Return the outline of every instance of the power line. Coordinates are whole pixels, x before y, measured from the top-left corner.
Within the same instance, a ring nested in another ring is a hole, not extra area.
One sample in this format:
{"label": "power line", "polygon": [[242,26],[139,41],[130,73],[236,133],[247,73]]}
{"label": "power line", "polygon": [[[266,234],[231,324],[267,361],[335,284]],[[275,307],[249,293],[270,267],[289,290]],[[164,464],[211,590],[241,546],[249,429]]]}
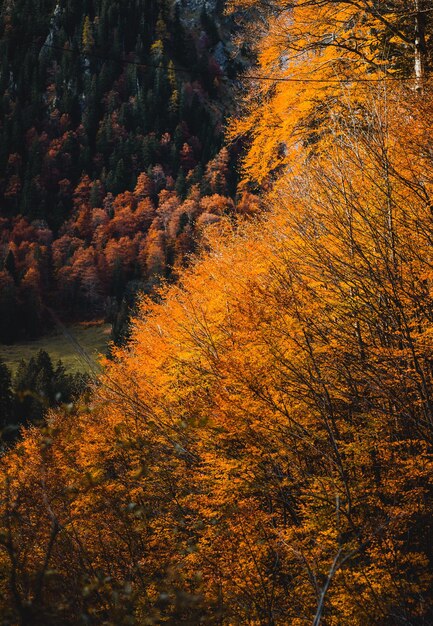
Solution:
{"label": "power line", "polygon": [[[367,83],[394,82],[408,82],[418,80],[414,77],[407,77],[385,76],[374,78],[357,78],[325,79],[311,78],[283,77],[255,74],[245,74],[240,77],[244,80],[249,80],[280,83],[282,82],[327,84],[332,83],[340,84],[344,82]],[[146,63],[125,59],[118,59],[92,52],[71,48],[64,47],[46,43],[40,44],[34,42],[30,45],[66,52],[74,53],[79,56],[113,62],[122,65],[130,65],[144,69],[165,69],[164,65],[158,64]],[[174,71],[189,74],[193,73],[191,69],[176,66],[172,66]],[[224,80],[233,80],[228,74],[220,73],[217,78]]]}
{"label": "power line", "polygon": [[[59,51],[74,53],[81,57],[94,58],[105,61],[110,61],[122,65],[131,65],[146,69],[150,68],[155,69],[164,69],[164,65],[158,64],[146,63],[125,59],[117,59],[113,57],[110,57],[93,52],[84,51],[77,48],[69,48],[46,43],[40,44],[34,41],[31,45],[40,47],[41,48],[47,48]],[[173,69],[178,72],[191,73],[191,71],[187,69],[173,66]]]}
{"label": "power line", "polygon": [[391,76],[367,79],[368,78],[354,78],[328,79],[303,78],[287,77],[277,77],[258,75],[246,75],[241,78],[260,81],[281,82],[312,83],[336,83],[340,84],[344,82],[359,82],[363,83],[390,82],[400,82],[413,81],[418,80],[414,77],[410,78],[406,77],[395,77]]}

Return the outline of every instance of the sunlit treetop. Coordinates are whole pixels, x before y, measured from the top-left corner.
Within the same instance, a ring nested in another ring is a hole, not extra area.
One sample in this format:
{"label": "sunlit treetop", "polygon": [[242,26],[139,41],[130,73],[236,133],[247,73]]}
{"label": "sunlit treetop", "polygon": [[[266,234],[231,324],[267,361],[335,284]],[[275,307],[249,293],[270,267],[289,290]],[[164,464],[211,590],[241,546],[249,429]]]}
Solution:
{"label": "sunlit treetop", "polygon": [[[391,88],[394,81],[405,80],[415,88],[420,87],[427,65],[429,34],[428,12],[417,12],[418,2],[394,2],[372,3],[367,0],[356,2],[341,0],[308,0],[296,2],[257,2],[246,0],[243,5],[254,18],[254,24],[245,24],[251,44],[256,49],[257,67],[249,72],[250,78],[246,78],[247,94],[244,104],[244,112],[231,128],[231,135],[249,137],[248,150],[244,160],[245,178],[261,183],[273,173],[279,172],[282,166],[293,165],[298,158],[298,142],[315,149],[339,113],[340,102],[349,93],[352,101],[362,104],[366,98],[366,81],[387,81]],[[416,28],[419,35],[417,41],[414,35]]]}

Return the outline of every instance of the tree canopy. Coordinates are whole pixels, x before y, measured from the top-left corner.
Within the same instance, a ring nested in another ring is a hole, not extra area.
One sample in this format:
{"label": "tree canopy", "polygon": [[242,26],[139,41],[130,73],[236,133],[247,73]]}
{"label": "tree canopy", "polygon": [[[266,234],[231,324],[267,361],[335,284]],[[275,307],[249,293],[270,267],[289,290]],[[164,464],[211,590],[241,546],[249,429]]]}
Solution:
{"label": "tree canopy", "polygon": [[[240,224],[226,217],[228,200],[220,195],[228,162],[223,152],[205,171],[212,194],[202,199],[194,189],[177,207],[166,232],[186,233],[198,202],[205,235],[202,254],[180,272],[177,284],[160,284],[156,297],[142,294],[125,347],[114,347],[88,402],[49,412],[45,428],[27,428],[21,441],[0,459],[0,606],[7,624],[161,624],[286,625],[425,626],[433,621],[432,533],[433,505],[433,343],[432,290],[433,101],[427,70],[420,85],[395,81],[355,82],[354,78],[371,73],[351,50],[354,88],[330,82],[296,92],[288,81],[249,96],[258,106],[244,117],[251,148],[245,160],[246,174],[267,184],[259,202],[246,190],[237,204],[248,218]],[[371,55],[379,62],[381,41],[393,40],[391,25],[404,19],[402,5],[389,3],[309,2],[244,4],[266,31],[257,48],[274,55],[270,37],[274,37],[280,60],[285,30],[315,45],[298,56],[299,73],[315,71],[321,54],[327,68],[344,62],[334,46],[319,52],[311,21],[335,18],[345,43],[356,13],[363,38],[372,29]],[[173,197],[164,193],[142,254],[155,271],[162,267],[159,224],[166,220]],[[284,108],[273,128],[269,118],[253,130],[251,119],[284,101]],[[134,193],[138,196],[153,182],[142,176]],[[275,160],[275,145],[283,139],[288,149]],[[285,113],[294,101],[302,108],[290,110],[293,119],[285,124]],[[127,219],[111,227],[128,230]],[[185,165],[191,156],[187,148],[181,152]],[[222,219],[212,219],[214,205]],[[317,118],[317,137],[310,134]]]}

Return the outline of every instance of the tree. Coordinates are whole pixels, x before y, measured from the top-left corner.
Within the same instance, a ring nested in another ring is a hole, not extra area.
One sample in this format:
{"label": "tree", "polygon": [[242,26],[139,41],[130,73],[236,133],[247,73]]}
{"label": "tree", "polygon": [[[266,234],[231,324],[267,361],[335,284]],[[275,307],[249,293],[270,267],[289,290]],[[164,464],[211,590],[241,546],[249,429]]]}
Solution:
{"label": "tree", "polygon": [[18,314],[18,310],[17,291],[13,279],[7,271],[0,271],[0,317],[1,321],[0,328],[0,338],[2,343],[12,343],[16,338],[20,336],[20,328]]}
{"label": "tree", "polygon": [[88,383],[87,376],[80,374],[68,374],[62,362],[58,361],[55,368],[48,353],[41,349],[36,356],[30,358],[27,362],[21,360],[13,381],[13,398],[15,418],[20,425],[41,424],[49,408],[58,407],[73,402],[84,392]]}
{"label": "tree", "polygon": [[8,368],[4,362],[0,359],[0,429],[3,430],[12,424],[13,414],[13,398],[11,386],[12,380],[11,374]]}
{"label": "tree", "polygon": [[203,182],[207,195],[216,194],[224,195],[228,193],[229,162],[230,158],[228,149],[223,147],[216,157],[209,162],[206,167],[206,171]]}
{"label": "tree", "polygon": [[[349,98],[355,107],[364,101],[367,93],[365,81],[389,80],[406,77],[414,79],[413,83],[419,90],[427,53],[426,38],[428,14],[416,0],[409,11],[407,3],[398,0],[388,3],[372,3],[367,0],[359,2],[334,0],[266,3],[246,0],[245,4],[259,17],[254,24],[261,24],[262,36],[256,37],[259,73],[270,78],[257,83],[246,106],[250,113],[242,118],[233,130],[233,134],[248,134],[251,142],[245,161],[246,172],[252,179],[261,182],[271,173],[277,174],[281,167],[294,166],[299,155],[299,142],[303,142],[315,151],[319,138],[328,135],[340,113],[339,104]],[[414,56],[417,69],[414,73]]]}
{"label": "tree", "polygon": [[24,360],[21,360],[14,378],[13,386],[15,397],[15,412],[17,423],[21,425],[28,423],[37,423],[42,419],[44,411],[44,398],[43,394],[44,390],[37,390],[36,385],[36,380],[39,372],[36,360],[32,357],[27,364]]}
{"label": "tree", "polygon": [[5,269],[13,279],[16,282],[18,278],[17,273],[14,252],[13,254],[13,250],[9,249],[9,250],[4,263],[4,267]]}
{"label": "tree", "polygon": [[21,282],[19,291],[21,315],[22,319],[22,334],[33,338],[38,336],[43,329],[47,327],[47,323],[44,314],[44,307],[41,296],[41,281],[39,271],[31,266],[26,272]]}
{"label": "tree", "polygon": [[[364,108],[337,120],[332,148],[300,163],[295,176],[285,174],[265,199],[269,213],[236,229],[227,220],[207,236],[211,249],[184,272],[178,285],[160,285],[159,294],[140,298],[127,347],[116,348],[92,394],[91,407],[50,414],[46,430],[29,429],[18,448],[1,458],[1,525],[9,540],[0,554],[3,592],[0,601],[17,620],[23,588],[41,622],[63,620],[67,605],[71,623],[87,612],[94,620],[131,621],[240,624],[253,623],[297,626],[300,622],[366,625],[431,622],[433,614],[432,527],[433,432],[431,210],[433,179],[430,153],[433,108],[411,90],[384,95],[380,86],[371,90]],[[162,215],[155,218],[142,255],[155,265],[167,236]],[[174,213],[193,215],[201,208],[197,190]],[[40,577],[49,547],[49,564],[57,575]],[[56,519],[63,532],[54,533]]]}
{"label": "tree", "polygon": [[86,15],[83,25],[82,42],[84,50],[87,52],[91,50],[95,43],[92,30],[92,24],[88,15]]}

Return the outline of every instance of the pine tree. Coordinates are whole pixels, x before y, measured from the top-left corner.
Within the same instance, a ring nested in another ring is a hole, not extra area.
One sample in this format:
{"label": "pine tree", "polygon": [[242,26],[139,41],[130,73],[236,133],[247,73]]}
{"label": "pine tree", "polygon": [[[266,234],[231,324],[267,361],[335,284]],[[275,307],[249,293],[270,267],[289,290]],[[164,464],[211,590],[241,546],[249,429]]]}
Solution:
{"label": "pine tree", "polygon": [[13,395],[11,386],[12,382],[11,372],[3,361],[0,358],[0,431],[11,424],[13,419]]}
{"label": "pine tree", "polygon": [[18,277],[16,269],[16,266],[15,257],[13,252],[10,248],[9,250],[4,263],[4,266],[6,270],[13,279],[15,283],[16,284]]}

